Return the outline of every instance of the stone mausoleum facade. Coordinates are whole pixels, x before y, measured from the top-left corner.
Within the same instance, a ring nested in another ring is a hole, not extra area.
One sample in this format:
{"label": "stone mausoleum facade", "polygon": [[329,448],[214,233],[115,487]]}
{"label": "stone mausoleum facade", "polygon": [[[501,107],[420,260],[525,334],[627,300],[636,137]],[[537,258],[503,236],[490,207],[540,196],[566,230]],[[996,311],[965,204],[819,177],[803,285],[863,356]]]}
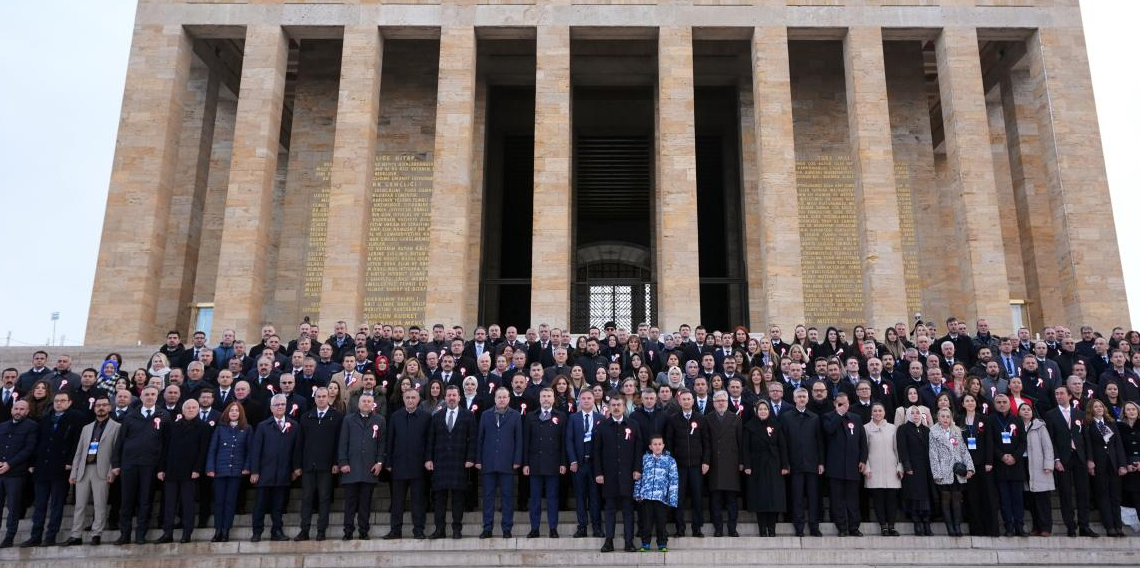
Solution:
{"label": "stone mausoleum facade", "polygon": [[297,321],[410,324],[547,323],[577,331],[601,322],[710,325],[889,325],[920,312],[928,319],[988,317],[999,334],[1017,325],[1127,325],[1123,281],[1078,3],[1067,0],[143,0],[139,1],[87,335],[88,344],[158,343],[168,329],[237,329],[239,337],[257,338],[263,321],[290,328]]}

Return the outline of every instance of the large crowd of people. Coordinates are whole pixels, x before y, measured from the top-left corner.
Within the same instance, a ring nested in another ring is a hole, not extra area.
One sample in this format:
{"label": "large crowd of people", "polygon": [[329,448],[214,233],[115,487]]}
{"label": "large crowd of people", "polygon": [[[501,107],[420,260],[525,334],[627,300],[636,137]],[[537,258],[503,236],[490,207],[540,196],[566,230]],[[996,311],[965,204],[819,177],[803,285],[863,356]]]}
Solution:
{"label": "large crowd of people", "polygon": [[[820,523],[830,520],[841,537],[859,537],[872,517],[881,536],[932,535],[932,522],[943,522],[947,535],[1051,536],[1055,494],[1067,536],[1100,537],[1090,519],[1094,510],[1105,537],[1124,537],[1120,508],[1140,505],[1140,332],[1055,326],[1007,337],[992,335],[985,319],[967,324],[950,317],[941,331],[931,322],[846,330],[797,326],[788,337],[777,325],[753,334],[743,326],[721,332],[683,325],[671,334],[642,323],[628,331],[610,323],[578,336],[544,325],[523,331],[493,325],[475,328],[362,325],[354,332],[341,320],[324,341],[317,325],[305,320],[287,342],[268,324],[255,344],[226,331],[215,347],[196,331],[188,347],[174,330],[144,368],[126,369],[121,356],[111,353],[99,367],[73,371],[69,356],[35,352],[30,370],[4,369],[0,381],[0,504],[6,511],[6,532],[0,548],[13,546],[19,524],[30,510],[31,534],[19,547],[84,544],[99,544],[105,532],[118,531],[117,545],[146,544],[149,529],[161,528],[157,543],[190,542],[194,529],[214,526],[213,542],[225,542],[252,492],[252,541],[268,537],[269,541],[326,539],[335,484],[344,505],[342,539],[369,539],[375,487],[390,484],[390,524],[383,539],[402,539],[407,508],[414,539],[461,538],[464,514],[482,508],[482,538],[492,538],[497,510],[501,537],[512,538],[515,509],[529,513],[529,537],[558,538],[559,510],[575,510],[576,538],[601,536],[607,553],[619,536],[626,550],[666,549],[670,537],[703,538],[710,522],[713,537],[737,537],[741,506],[755,515],[760,536],[774,536],[782,516],[797,536],[821,536]],[[287,535],[283,513],[291,499],[300,501],[300,524]],[[74,486],[73,520],[66,541],[60,535],[64,507]],[[433,532],[427,533],[427,510],[434,512]]]}

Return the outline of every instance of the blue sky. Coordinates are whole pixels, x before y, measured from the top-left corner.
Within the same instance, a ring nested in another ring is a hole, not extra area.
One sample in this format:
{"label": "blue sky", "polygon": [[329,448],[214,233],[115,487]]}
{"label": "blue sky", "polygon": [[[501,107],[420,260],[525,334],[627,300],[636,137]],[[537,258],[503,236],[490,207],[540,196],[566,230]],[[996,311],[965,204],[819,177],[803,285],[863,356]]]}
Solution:
{"label": "blue sky", "polygon": [[[44,344],[52,337],[51,312],[61,312],[55,337],[69,344],[82,343],[94,274],[131,37],[136,0],[19,0],[5,3],[0,28],[0,194],[0,266],[0,346],[10,334],[11,345]],[[1082,8],[1118,234],[1134,326],[1140,325],[1140,253],[1133,245],[1140,242],[1140,194],[1135,185],[1140,176],[1136,137],[1140,130],[1140,105],[1134,104],[1140,90],[1140,74],[1135,73],[1134,23],[1140,20],[1140,3],[1135,0],[1083,0]]]}

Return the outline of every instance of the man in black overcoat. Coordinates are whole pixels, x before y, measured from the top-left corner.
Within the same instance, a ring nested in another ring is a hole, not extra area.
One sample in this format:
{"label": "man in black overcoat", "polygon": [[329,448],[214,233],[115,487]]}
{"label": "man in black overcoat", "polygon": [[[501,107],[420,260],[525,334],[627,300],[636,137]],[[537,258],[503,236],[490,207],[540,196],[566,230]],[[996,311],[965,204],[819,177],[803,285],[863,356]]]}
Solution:
{"label": "man in black overcoat", "polygon": [[618,396],[609,402],[610,417],[599,426],[593,437],[593,454],[595,481],[603,486],[601,492],[605,502],[606,538],[600,552],[613,552],[617,509],[622,509],[625,546],[626,552],[633,552],[637,550],[633,543],[634,523],[632,512],[634,482],[640,478],[642,461],[642,440],[637,424],[625,418],[625,402]]}
{"label": "man in black overcoat", "polygon": [[433,416],[428,432],[427,467],[432,473],[431,483],[433,492],[435,531],[427,538],[436,539],[445,537],[446,514],[449,494],[452,513],[452,539],[462,539],[462,526],[468,482],[468,472],[472,470],[475,460],[475,436],[476,426],[474,415],[461,404],[460,388],[453,384],[445,387],[445,407]]}

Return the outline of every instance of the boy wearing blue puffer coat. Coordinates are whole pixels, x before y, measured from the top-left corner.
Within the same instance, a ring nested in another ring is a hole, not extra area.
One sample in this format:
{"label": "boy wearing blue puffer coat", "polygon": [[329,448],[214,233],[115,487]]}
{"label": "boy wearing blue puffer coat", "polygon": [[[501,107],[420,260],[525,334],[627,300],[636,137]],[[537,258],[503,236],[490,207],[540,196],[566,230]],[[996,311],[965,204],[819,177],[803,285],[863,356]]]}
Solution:
{"label": "boy wearing blue puffer coat", "polygon": [[634,483],[634,498],[640,505],[641,536],[642,542],[640,551],[644,552],[649,551],[651,538],[655,529],[658,551],[665,552],[667,548],[666,520],[672,516],[671,509],[677,506],[679,481],[677,464],[673,457],[664,451],[664,442],[662,436],[656,435],[649,440],[649,451],[644,454],[641,478]]}

